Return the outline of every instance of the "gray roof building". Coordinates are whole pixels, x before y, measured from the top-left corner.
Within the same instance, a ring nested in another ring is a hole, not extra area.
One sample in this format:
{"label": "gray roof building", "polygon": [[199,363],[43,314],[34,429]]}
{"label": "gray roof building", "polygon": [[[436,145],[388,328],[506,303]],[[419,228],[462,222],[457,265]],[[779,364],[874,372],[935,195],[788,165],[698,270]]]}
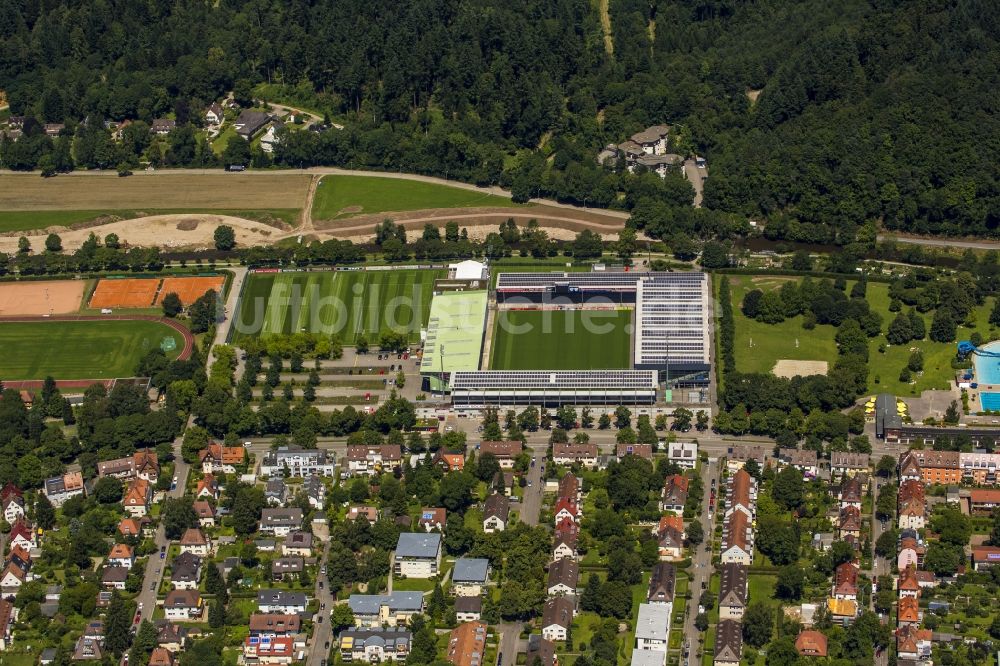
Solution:
{"label": "gray roof building", "polygon": [[396,558],[435,559],[440,551],[441,543],[441,535],[437,533],[400,533],[395,553]]}
{"label": "gray roof building", "polygon": [[423,595],[419,592],[394,592],[390,594],[374,595],[351,594],[347,603],[355,615],[378,615],[382,606],[388,607],[391,613],[399,611],[406,612],[420,612],[423,607]]}
{"label": "gray roof building", "polygon": [[453,583],[461,583],[484,584],[487,580],[489,568],[489,560],[482,558],[458,558],[455,563],[452,574],[452,579]]}
{"label": "gray roof building", "polygon": [[644,603],[639,605],[639,611],[635,629],[635,636],[637,640],[656,641],[666,641],[668,637],[671,609],[664,605]]}

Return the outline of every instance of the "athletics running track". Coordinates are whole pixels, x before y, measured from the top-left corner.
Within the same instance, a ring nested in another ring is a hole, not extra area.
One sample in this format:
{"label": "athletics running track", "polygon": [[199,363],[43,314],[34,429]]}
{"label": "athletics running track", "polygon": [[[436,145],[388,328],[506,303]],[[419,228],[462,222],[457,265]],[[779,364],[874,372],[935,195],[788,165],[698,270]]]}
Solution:
{"label": "athletics running track", "polygon": [[[81,321],[138,320],[158,322],[171,328],[182,336],[183,346],[178,356],[178,360],[184,360],[189,359],[194,349],[195,339],[191,331],[175,320],[166,317],[151,315],[122,315],[55,315],[47,317],[41,316],[8,316],[0,317],[0,323],[71,321]],[[100,383],[109,388],[118,380],[112,379],[78,379],[74,380],[56,380],[57,388],[62,389],[84,389],[95,383]],[[3,387],[21,390],[38,389],[42,387],[44,380],[3,381]]]}

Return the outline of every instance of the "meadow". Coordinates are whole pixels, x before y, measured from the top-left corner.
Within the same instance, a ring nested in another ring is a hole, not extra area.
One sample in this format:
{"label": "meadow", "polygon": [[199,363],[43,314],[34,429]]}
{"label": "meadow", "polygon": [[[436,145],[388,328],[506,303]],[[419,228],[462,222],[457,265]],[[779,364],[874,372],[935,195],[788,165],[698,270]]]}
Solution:
{"label": "meadow", "polygon": [[[767,324],[746,318],[740,309],[745,293],[755,288],[766,291],[777,290],[784,281],[800,278],[768,275],[755,276],[731,275],[730,280],[736,333],[735,348],[737,369],[743,372],[771,372],[778,359],[807,360],[825,360],[832,366],[837,359],[836,328],[826,325],[818,325],[812,331],[802,328],[803,316],[799,315],[778,324]],[[887,345],[884,334],[896,313],[889,311],[888,283],[868,283],[866,297],[873,311],[878,312],[883,318],[882,334],[870,340],[868,389],[872,392],[888,392],[899,396],[916,395],[925,390],[947,388],[955,375],[950,363],[956,352],[955,343],[939,343],[926,339],[899,346]],[[975,311],[976,327],[959,326],[958,339],[967,339],[977,329],[987,340],[996,335],[987,320],[994,303],[992,296]],[[899,371],[906,365],[912,349],[921,349],[924,359],[924,372],[913,377],[913,384],[899,382]],[[922,314],[927,331],[930,327],[933,312]],[[848,293],[855,281],[848,281]],[[885,348],[881,353],[878,348],[884,344]]]}
{"label": "meadow", "polygon": [[523,370],[622,369],[631,367],[631,328],[632,312],[628,310],[602,311],[519,311],[509,310],[498,312],[493,342],[491,369]]}
{"label": "meadow", "polygon": [[397,178],[370,176],[348,176],[337,175],[323,177],[317,187],[313,204],[312,214],[313,220],[330,220],[368,214],[429,209],[484,207],[510,207],[517,206],[509,198],[493,195],[483,192],[433,183]]}
{"label": "meadow", "polygon": [[133,376],[136,362],[151,349],[158,348],[165,337],[174,337],[175,349],[167,355],[173,359],[184,346],[184,341],[175,330],[155,321],[118,320],[104,321],[0,322],[0,348],[5,352],[0,358],[0,378],[8,380],[43,379],[48,375],[60,379],[101,379]]}
{"label": "meadow", "polygon": [[386,271],[357,271],[282,273],[254,273],[249,276],[242,295],[236,320],[235,339],[304,331],[339,336],[344,344],[352,345],[362,333],[374,344],[380,334],[392,330],[405,331],[411,341],[419,340],[420,328],[427,323],[434,280],[444,277],[446,272],[437,270],[390,270]]}

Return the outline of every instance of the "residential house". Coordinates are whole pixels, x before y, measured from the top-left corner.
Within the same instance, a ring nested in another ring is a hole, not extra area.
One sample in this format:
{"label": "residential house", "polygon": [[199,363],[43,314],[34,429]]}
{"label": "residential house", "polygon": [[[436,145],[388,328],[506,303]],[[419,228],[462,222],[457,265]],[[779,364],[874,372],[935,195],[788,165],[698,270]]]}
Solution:
{"label": "residential house", "polygon": [[434,457],[434,463],[443,469],[446,473],[456,471],[463,471],[465,463],[465,457],[464,453],[458,452],[448,452],[443,449],[439,449]]}
{"label": "residential house", "polygon": [[243,654],[244,663],[251,664],[290,664],[294,661],[295,645],[295,639],[291,637],[262,638],[247,636],[244,641]]}
{"label": "residential house", "polygon": [[898,601],[897,616],[897,621],[899,625],[909,624],[915,626],[919,626],[923,618],[923,614],[920,609],[918,597],[906,596],[908,597],[900,597]]}
{"label": "residential house", "polygon": [[509,520],[510,505],[509,498],[504,495],[498,494],[493,494],[484,502],[483,519],[483,529],[485,533],[503,532]]}
{"label": "residential house", "polygon": [[100,661],[104,659],[103,643],[103,639],[96,639],[81,635],[76,641],[72,657],[72,661]]}
{"label": "residential house", "polygon": [[458,596],[454,602],[454,606],[457,622],[468,622],[480,620],[482,615],[482,597],[478,596]]}
{"label": "residential house", "polygon": [[489,560],[484,558],[471,558],[463,557],[456,560],[451,576],[452,588],[453,593],[458,597],[469,596],[480,597],[488,580],[489,572]]}
{"label": "residential house", "polygon": [[221,105],[217,102],[213,102],[207,109],[205,113],[205,121],[207,125],[221,125],[224,119],[224,113]]}
{"label": "residential house", "polygon": [[574,602],[563,596],[556,596],[548,599],[544,605],[541,628],[543,638],[552,641],[564,641],[574,616]]}
{"label": "residential house", "polygon": [[108,476],[124,480],[135,478],[141,478],[155,484],[158,479],[159,471],[158,457],[156,452],[143,449],[130,456],[98,463],[98,476],[102,478]]}
{"label": "residential house", "polygon": [[408,656],[412,642],[412,633],[401,628],[389,629],[360,629],[346,630],[341,633],[339,639],[341,660],[347,663],[351,663],[355,661],[371,664],[381,663],[386,661],[405,662]]}
{"label": "residential house", "polygon": [[44,483],[43,488],[43,492],[53,505],[55,507],[60,507],[70,498],[84,495],[85,491],[82,474],[79,472],[67,472],[66,474],[48,479]]}
{"label": "residential house", "polygon": [[190,552],[183,552],[172,560],[171,565],[171,583],[174,589],[189,590],[197,590],[201,576],[202,566],[202,558]]}
{"label": "residential house", "polygon": [[846,478],[842,483],[838,491],[838,499],[841,509],[850,507],[860,511],[862,507],[863,495],[861,482],[857,474]]}
{"label": "residential house", "polygon": [[265,500],[269,506],[283,506],[287,499],[287,488],[283,478],[279,477],[272,477],[265,483]]}
{"label": "residential house", "polygon": [[139,537],[141,533],[141,525],[139,519],[127,517],[120,521],[117,527],[117,531],[124,536],[129,537]]}
{"label": "residential house", "polygon": [[738,445],[729,448],[727,454],[727,467],[730,472],[734,472],[743,468],[748,460],[754,459],[762,470],[765,465],[767,456],[767,451],[763,446],[757,445]]}
{"label": "residential house", "polygon": [[853,506],[849,506],[840,510],[838,518],[838,533],[840,538],[851,543],[855,543],[860,539],[861,529],[861,518],[860,509]]}
{"label": "residential house", "polygon": [[111,547],[107,562],[108,566],[119,566],[127,569],[132,567],[135,561],[134,551],[132,547],[126,544],[116,543]]}
{"label": "residential house", "polygon": [[897,569],[901,571],[905,570],[908,566],[919,567],[922,562],[922,557],[925,550],[914,537],[905,537],[900,540],[899,551],[897,558]]}
{"label": "residential house", "polygon": [[212,549],[212,544],[210,538],[205,535],[200,528],[188,528],[183,534],[179,542],[181,553],[187,552],[200,557],[207,557],[211,555]]}
{"label": "residential house", "polygon": [[373,475],[382,473],[382,471],[392,471],[400,467],[402,463],[402,451],[399,445],[384,444],[375,446],[359,445],[352,445],[347,447],[346,453],[347,467],[342,472],[343,476]]}
{"label": "residential house", "polygon": [[172,653],[164,648],[158,647],[152,650],[147,666],[174,666],[174,659]]}
{"label": "residential house", "polygon": [[870,455],[866,453],[861,453],[841,451],[835,451],[831,453],[830,471],[832,476],[841,478],[854,476],[868,471],[870,467]]}
{"label": "residential house", "polygon": [[265,476],[282,476],[286,471],[289,476],[304,478],[315,475],[331,477],[335,472],[335,463],[332,455],[322,449],[307,449],[297,446],[282,446],[277,449],[269,452],[264,455],[260,468],[260,473]]}
{"label": "residential house", "polygon": [[1000,507],[1000,490],[975,488],[969,491],[970,512],[974,515],[980,515],[987,516],[991,515],[996,508]]}
{"label": "residential house", "polygon": [[307,557],[311,556],[314,538],[313,534],[305,531],[297,530],[288,534],[282,545],[282,554],[286,556],[294,556]]}
{"label": "residential house", "polygon": [[236,133],[248,141],[258,132],[268,124],[273,121],[273,117],[269,113],[249,110],[243,110],[234,122],[234,126]]}
{"label": "residential house", "polygon": [[476,621],[463,623],[451,631],[446,650],[446,659],[456,666],[483,666],[486,648],[487,630],[487,625],[481,622]]}
{"label": "residential house", "polygon": [[581,513],[575,498],[571,499],[564,497],[559,497],[556,502],[553,508],[554,520],[556,524],[566,520],[578,523],[581,517]]}
{"label": "residential house", "polygon": [[909,452],[911,458],[915,460],[919,467],[920,479],[925,485],[938,484],[942,485],[961,484],[963,476],[961,466],[960,453],[956,451],[940,451],[929,449],[915,449]]}
{"label": "residential house", "polygon": [[586,467],[596,467],[599,453],[597,443],[578,444],[574,443],[556,443],[552,445],[552,456],[555,463],[561,465],[570,465],[578,463]]}
{"label": "residential house", "polygon": [[719,609],[721,619],[741,619],[746,609],[747,599],[748,569],[745,564],[722,564],[720,574]]}
{"label": "residential house", "polygon": [[359,518],[363,518],[370,523],[375,523],[379,517],[379,510],[373,506],[350,506],[346,515],[346,520],[353,522]]}
{"label": "residential house", "polygon": [[813,450],[790,448],[779,448],[778,462],[780,466],[784,466],[789,465],[801,471],[806,478],[815,478],[818,474],[818,459],[817,452]]}
{"label": "residential house", "polygon": [[734,511],[727,519],[724,525],[723,531],[721,559],[721,563],[736,563],[748,565],[753,561],[753,533],[749,517],[741,511]]}
{"label": "residential house", "polygon": [[249,623],[249,635],[260,637],[270,637],[293,636],[301,632],[301,619],[299,615],[293,614],[261,613],[250,614]]}
{"label": "residential house", "polygon": [[12,526],[7,541],[10,547],[18,546],[29,552],[38,545],[37,536],[31,524],[23,519],[18,519]]}
{"label": "residential house", "polygon": [[198,517],[199,525],[202,527],[215,527],[215,510],[210,502],[203,500],[199,500],[192,503],[193,509]]}
{"label": "residential house", "polygon": [[479,453],[480,457],[487,454],[493,455],[497,459],[502,469],[512,469],[518,456],[523,452],[523,445],[521,441],[517,440],[506,440],[502,441],[485,441],[480,444],[479,449]]}
{"label": "residential house", "polygon": [[8,560],[0,573],[0,590],[6,595],[15,595],[23,584],[27,581],[27,569],[22,566],[13,560]]}
{"label": "residential house", "polygon": [[1000,564],[1000,547],[988,546],[972,546],[972,559],[973,569],[977,571]]}
{"label": "residential house", "polygon": [[441,535],[437,533],[400,533],[394,555],[394,571],[396,575],[417,578],[430,578],[439,572],[441,557]]}
{"label": "residential house", "polygon": [[306,612],[307,600],[305,593],[271,589],[260,589],[257,594],[257,610],[262,613],[301,614]]}
{"label": "residential house", "polygon": [[907,624],[898,628],[896,633],[897,643],[897,655],[899,660],[913,660],[919,662],[923,662],[931,657],[932,651],[932,631],[928,629],[920,629],[913,625]]}
{"label": "residential house", "polygon": [[12,524],[21,518],[25,518],[25,508],[23,496],[17,493],[11,493],[2,499],[3,517],[7,523]]}
{"label": "residential house", "polygon": [[0,651],[7,650],[10,645],[12,637],[12,628],[17,616],[17,611],[11,601],[0,599]]}
{"label": "residential house", "polygon": [[218,500],[221,494],[216,477],[211,473],[207,473],[197,482],[195,497],[199,499],[205,499]]}
{"label": "residential house", "polygon": [[687,499],[689,484],[688,479],[682,475],[674,474],[666,477],[664,481],[664,487],[661,496],[659,507],[661,511],[668,511],[682,516]]}
{"label": "residential house", "polygon": [[845,562],[836,567],[834,577],[834,582],[831,595],[834,599],[856,601],[858,592],[858,567],[856,563],[852,562]]}
{"label": "residential house", "polygon": [[695,469],[698,458],[698,445],[694,442],[682,442],[676,441],[668,443],[668,449],[667,457],[669,461],[685,469]]}
{"label": "residential house", "polygon": [[653,452],[652,445],[648,444],[636,444],[618,443],[616,446],[616,457],[620,462],[626,455],[633,455],[651,461],[653,456]]}
{"label": "residential house", "polygon": [[916,576],[916,570],[914,566],[910,566],[900,572],[897,584],[897,589],[900,600],[904,598],[911,598],[916,599],[920,596],[921,588]]}
{"label": "residential house", "polygon": [[675,590],[676,574],[674,565],[668,562],[657,562],[653,568],[648,587],[646,603],[667,605],[671,607],[673,603]]}
{"label": "residential house", "polygon": [[284,537],[294,530],[298,530],[302,528],[303,513],[301,508],[293,507],[291,508],[265,508],[261,510],[261,517],[259,527],[259,532],[277,537]]}
{"label": "residential house", "polygon": [[739,469],[730,477],[727,489],[727,517],[738,511],[744,513],[749,520],[754,518],[756,494],[756,484],[752,476],[743,469]]}
{"label": "residential house", "polygon": [[436,507],[424,507],[421,512],[421,515],[418,522],[418,526],[423,528],[425,532],[429,532],[434,531],[443,532],[447,522],[447,513],[444,508]]}
{"label": "residential house", "polygon": [[106,566],[101,573],[101,581],[102,587],[109,589],[115,589],[123,591],[126,589],[126,585],[129,575],[129,569],[119,566]]}
{"label": "residential house", "polygon": [[926,509],[923,501],[914,500],[900,507],[898,519],[898,526],[902,529],[910,528],[913,529],[922,529],[926,523]]}
{"label": "residential house", "polygon": [[684,532],[673,525],[667,524],[662,527],[658,532],[658,552],[661,560],[678,560],[682,558],[684,546]]}
{"label": "residential house", "polygon": [[272,560],[271,567],[271,576],[273,581],[284,581],[295,580],[299,578],[304,570],[304,559],[300,557],[283,557]]}
{"label": "residential house", "polygon": [[303,485],[303,489],[308,499],[310,506],[315,509],[321,510],[325,507],[326,499],[326,486],[321,476],[317,474],[312,474],[306,480]]}
{"label": "residential house", "polygon": [[567,521],[568,526],[563,529],[558,529],[558,525],[554,535],[554,545],[552,555],[552,559],[556,560],[566,558],[577,559],[578,555],[577,547],[579,535],[579,526],[573,521]]}
{"label": "residential house", "polygon": [[922,477],[919,461],[915,454],[914,449],[901,454],[898,470],[901,483],[910,480],[920,481]]}
{"label": "residential house", "polygon": [[162,118],[158,118],[153,120],[150,126],[150,132],[157,135],[167,135],[176,128],[176,121],[172,119]]}
{"label": "residential house", "polygon": [[242,466],[245,461],[246,450],[241,446],[230,447],[215,443],[211,443],[199,452],[199,461],[205,474],[223,473],[232,474],[236,472],[237,466]]}
{"label": "residential house", "polygon": [[796,638],[795,644],[795,648],[800,656],[824,658],[828,656],[828,643],[827,638],[822,632],[814,630],[802,630]]}
{"label": "residential house", "polygon": [[203,602],[197,590],[183,589],[176,589],[169,591],[163,603],[163,608],[166,619],[180,621],[197,621],[202,618]]}
{"label": "residential house", "polygon": [[544,638],[538,634],[531,634],[528,638],[527,654],[526,665],[531,666],[535,664],[536,659],[540,662],[541,666],[558,666],[558,659],[555,646],[553,642]]}
{"label": "residential house", "polygon": [[661,652],[666,652],[668,648],[668,640],[671,617],[671,608],[658,604],[640,603],[635,627],[636,649]]}
{"label": "residential house", "polygon": [[720,620],[717,627],[714,652],[713,666],[739,666],[742,652],[742,627],[741,622],[731,619]]}
{"label": "residential house", "polygon": [[146,479],[138,478],[133,478],[128,484],[123,495],[122,504],[126,512],[133,517],[141,517],[147,515],[152,497],[152,485]]}
{"label": "residential house", "polygon": [[579,581],[579,566],[576,560],[565,558],[551,563],[550,562],[547,579],[547,592],[549,596],[576,595]]}
{"label": "residential house", "polygon": [[419,592],[404,592],[396,591],[391,593],[371,595],[351,594],[348,600],[348,604],[354,616],[355,625],[359,627],[377,628],[384,626],[402,626],[407,624],[413,615],[422,613],[424,609],[424,596]]}
{"label": "residential house", "polygon": [[669,528],[671,528],[679,532],[683,535],[684,529],[684,520],[682,516],[670,514],[672,515],[661,516],[658,524],[652,529],[652,533],[657,536],[660,536],[663,532]]}
{"label": "residential house", "polygon": [[571,472],[567,472],[560,480],[558,484],[557,495],[560,499],[564,498],[576,502],[580,499],[581,487],[580,479]]}
{"label": "residential house", "polygon": [[186,627],[181,626],[167,620],[158,620],[154,622],[157,629],[157,645],[175,653],[180,652],[184,649],[189,631]]}

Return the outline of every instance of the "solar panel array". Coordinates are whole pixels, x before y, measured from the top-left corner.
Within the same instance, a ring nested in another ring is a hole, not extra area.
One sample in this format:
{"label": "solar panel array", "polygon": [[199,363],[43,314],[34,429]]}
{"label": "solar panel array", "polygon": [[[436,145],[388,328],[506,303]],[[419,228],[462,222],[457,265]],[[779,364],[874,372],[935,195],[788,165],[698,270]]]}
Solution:
{"label": "solar panel array", "polygon": [[639,281],[636,302],[635,365],[659,365],[709,363],[710,355],[708,318],[709,314],[708,281],[704,273],[661,273],[650,279]]}
{"label": "solar panel array", "polygon": [[596,370],[564,371],[538,371],[534,370],[516,371],[487,370],[474,372],[459,371],[453,374],[451,386],[453,390],[489,389],[544,389],[589,390],[602,391],[608,389],[657,389],[657,373],[653,370]]}

